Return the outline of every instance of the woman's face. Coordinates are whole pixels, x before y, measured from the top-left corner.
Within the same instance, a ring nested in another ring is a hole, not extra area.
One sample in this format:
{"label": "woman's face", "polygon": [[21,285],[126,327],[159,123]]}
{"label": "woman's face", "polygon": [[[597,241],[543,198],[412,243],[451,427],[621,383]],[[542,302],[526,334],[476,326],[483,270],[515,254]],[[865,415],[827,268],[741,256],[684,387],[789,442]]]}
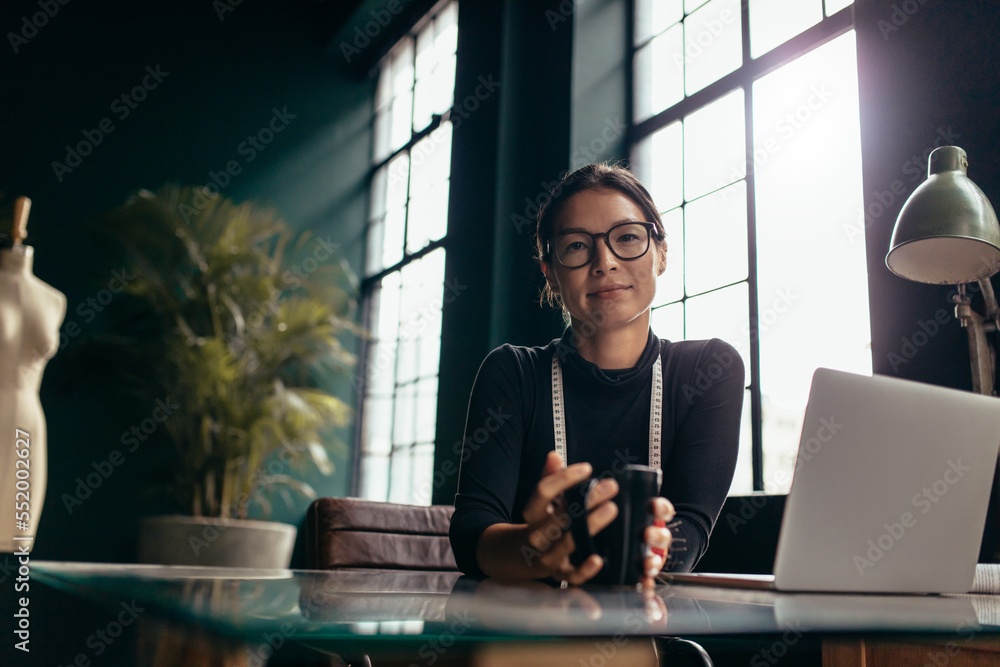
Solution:
{"label": "woman's face", "polygon": [[[582,322],[591,322],[599,328],[614,328],[631,325],[648,327],[648,312],[655,296],[656,277],[665,269],[665,255],[651,239],[648,252],[635,260],[621,260],[613,254],[601,236],[597,241],[591,262],[579,268],[568,269],[553,255],[549,264],[543,263],[543,269],[550,288],[560,294],[562,302],[570,314],[575,328]],[[606,232],[613,226],[623,222],[647,221],[642,211],[629,197],[613,189],[583,190],[567,199],[554,223],[554,235],[570,231],[583,231],[593,234]]]}

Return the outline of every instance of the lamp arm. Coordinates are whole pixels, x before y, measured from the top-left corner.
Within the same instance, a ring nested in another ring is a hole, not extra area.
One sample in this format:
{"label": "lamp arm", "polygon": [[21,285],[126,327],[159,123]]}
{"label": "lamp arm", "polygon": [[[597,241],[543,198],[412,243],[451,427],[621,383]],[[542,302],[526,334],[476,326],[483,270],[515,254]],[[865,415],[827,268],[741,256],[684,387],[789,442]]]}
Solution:
{"label": "lamp arm", "polygon": [[1000,331],[1000,306],[997,301],[992,285],[990,277],[986,277],[977,280],[984,298],[984,303],[986,312],[985,317],[994,322]]}
{"label": "lamp arm", "polygon": [[[986,337],[984,318],[974,311],[971,306],[971,300],[967,295],[962,294],[956,296],[955,315],[963,327],[967,329],[969,343],[973,388],[974,392],[989,396],[994,394],[994,356],[993,351]],[[990,286],[989,295],[993,300],[995,308],[996,299]]]}

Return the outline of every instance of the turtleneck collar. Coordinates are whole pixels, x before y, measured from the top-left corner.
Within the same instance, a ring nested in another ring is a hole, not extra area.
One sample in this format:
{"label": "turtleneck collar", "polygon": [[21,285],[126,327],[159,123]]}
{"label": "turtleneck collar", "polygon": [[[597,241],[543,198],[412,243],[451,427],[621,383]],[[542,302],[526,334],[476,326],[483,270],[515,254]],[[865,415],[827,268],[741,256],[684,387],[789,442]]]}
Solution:
{"label": "turtleneck collar", "polygon": [[593,363],[585,359],[579,354],[575,336],[572,327],[567,327],[563,335],[556,344],[556,352],[559,356],[564,368],[570,369],[602,385],[619,388],[627,386],[639,381],[649,383],[648,372],[652,367],[660,350],[660,342],[650,328],[645,347],[636,365],[629,369],[603,370]]}

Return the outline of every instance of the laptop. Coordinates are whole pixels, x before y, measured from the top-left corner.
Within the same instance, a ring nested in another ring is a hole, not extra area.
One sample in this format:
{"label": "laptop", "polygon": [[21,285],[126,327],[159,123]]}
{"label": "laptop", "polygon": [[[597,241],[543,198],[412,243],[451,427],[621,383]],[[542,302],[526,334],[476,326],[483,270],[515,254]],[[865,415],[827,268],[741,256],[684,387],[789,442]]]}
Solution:
{"label": "laptop", "polygon": [[774,566],[774,575],[662,574],[661,581],[786,591],[920,594],[969,592],[975,573],[1000,445],[1000,398],[882,376],[866,376],[822,368],[814,372],[791,488],[785,505]]}

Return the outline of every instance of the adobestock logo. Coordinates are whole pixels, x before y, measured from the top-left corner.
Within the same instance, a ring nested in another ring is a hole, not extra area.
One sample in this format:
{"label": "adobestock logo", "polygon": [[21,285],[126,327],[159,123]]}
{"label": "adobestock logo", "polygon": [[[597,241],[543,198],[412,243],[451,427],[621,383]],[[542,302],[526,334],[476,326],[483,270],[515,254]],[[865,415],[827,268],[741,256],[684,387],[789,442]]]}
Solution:
{"label": "adobestock logo", "polygon": [[[75,479],[76,485],[72,493],[64,493],[60,496],[68,515],[72,515],[75,509],[80,506],[115,473],[115,471],[126,462],[125,455],[120,449],[112,449],[106,459],[91,462],[92,472]],[[180,408],[180,404],[173,402],[169,396],[164,400],[156,399],[151,415],[121,434],[120,439],[121,444],[128,447],[127,453],[133,453],[140,447],[140,442],[144,442]]]}
{"label": "adobestock logo", "polygon": [[900,367],[909,363],[929,341],[940,332],[943,326],[950,322],[953,318],[952,313],[942,308],[936,311],[933,319],[917,321],[918,328],[913,331],[911,335],[901,337],[901,344],[898,352],[887,352],[887,360],[895,373],[899,372]]}
{"label": "adobestock logo", "polygon": [[[460,458],[460,463],[466,463],[492,435],[496,433],[512,418],[512,414],[504,411],[504,406],[499,405],[494,408],[488,408],[482,426],[478,427],[475,431],[452,445],[452,453]],[[417,502],[430,504],[434,489],[440,489],[446,481],[459,473],[459,466],[449,459],[442,464],[440,469],[434,472],[430,479],[423,481],[419,486],[416,492]]]}
{"label": "adobestock logo", "polygon": [[[860,239],[864,239],[866,230],[876,224],[897,201],[904,200],[911,190],[901,179],[895,179],[886,190],[876,189],[867,208],[861,210],[855,223],[845,223],[843,229],[850,242]],[[962,136],[948,124],[947,128],[938,127],[934,141],[924,149],[921,154],[915,154],[901,164],[900,171],[909,176],[911,181],[915,181],[927,173],[927,161],[931,152],[940,146],[955,145],[955,141]]]}
{"label": "adobestock logo", "polygon": [[889,41],[892,34],[897,31],[908,22],[910,16],[914,15],[929,0],[905,0],[901,3],[894,3],[891,5],[892,9],[888,19],[878,19],[877,25],[885,41]]}
{"label": "adobestock logo", "polygon": [[965,473],[971,471],[971,467],[962,464],[960,458],[953,461],[949,459],[941,477],[923,488],[911,497],[911,506],[920,512],[916,514],[909,511],[903,511],[895,521],[882,523],[883,531],[876,537],[866,541],[867,550],[862,554],[855,554],[852,560],[859,573],[863,577],[866,569],[873,567],[878,562],[904,538],[908,531],[912,530],[919,522],[919,515],[926,515],[947,495],[951,487],[963,479]]}
{"label": "adobestock logo", "polygon": [[234,11],[237,6],[241,5],[243,0],[213,0],[212,6],[220,22],[224,21],[227,14]]}
{"label": "adobestock logo", "polygon": [[60,7],[68,4],[70,0],[40,0],[37,5],[40,11],[22,17],[19,32],[8,32],[7,37],[12,49],[15,54],[19,53],[20,49],[38,34],[40,29],[44,27],[59,13]]}
{"label": "adobestock logo", "polygon": [[[690,15],[685,21],[685,43],[683,55],[677,52],[673,53],[673,61],[678,73],[683,73],[685,64],[691,64],[707,52],[716,41],[726,32],[728,28],[735,24],[738,30],[740,29],[739,12],[729,9],[723,9],[717,17],[703,22],[700,30],[696,31],[689,30],[688,23],[691,19]],[[730,3],[736,5],[739,3]]]}
{"label": "adobestock logo", "polygon": [[558,6],[556,11],[550,9],[545,11],[545,16],[550,28],[553,32],[563,23],[567,22],[578,7],[584,4],[588,0],[562,0]]}
{"label": "adobestock logo", "polygon": [[[254,161],[298,115],[288,111],[287,106],[283,106],[280,110],[276,107],[272,107],[272,117],[254,133],[249,135],[235,147],[237,155],[242,156],[244,165]],[[239,160],[231,159],[217,172],[209,170],[208,180],[196,194],[192,206],[182,202],[178,206],[178,211],[185,222],[190,222],[191,218],[205,209],[215,196],[219,195],[231,182],[234,177],[242,173],[243,167]]]}
{"label": "adobestock logo", "polygon": [[[65,146],[66,153],[62,163],[57,160],[51,162],[51,166],[58,182],[63,182],[64,177],[82,164],[84,158],[90,155],[103,141],[105,136],[113,133],[116,127],[111,118],[105,117],[100,120],[93,129],[84,129],[80,132],[84,138],[74,144]],[[145,68],[146,75],[130,90],[116,97],[109,105],[109,109],[121,121],[127,119],[140,103],[147,99],[148,94],[155,90],[170,73],[162,71],[158,63],[155,67],[149,66]]]}
{"label": "adobestock logo", "polygon": [[421,335],[429,326],[440,318],[445,305],[454,303],[468,287],[457,281],[445,280],[443,297],[432,299],[419,309],[412,312],[405,321],[400,321],[395,345],[378,344],[371,346],[362,366],[352,377],[352,384],[356,392],[360,393],[364,386],[371,386],[383,372],[394,371],[396,359],[400,348],[406,345],[415,345]]}
{"label": "adobestock logo", "polygon": [[621,117],[605,118],[604,126],[598,134],[587,144],[581,144],[574,151],[571,157],[571,169],[575,170],[592,163],[599,161],[599,155],[605,151],[610,145],[624,134],[628,127]]}
{"label": "adobestock logo", "polygon": [[[110,305],[115,296],[122,293],[135,277],[124,266],[120,271],[112,270],[112,278],[106,283],[106,287],[100,290],[93,297],[88,297],[77,305],[74,312],[83,319],[85,324],[91,324],[104,309]],[[69,344],[70,340],[82,333],[82,329],[74,318],[65,322],[60,332],[60,339],[59,350],[63,349]]]}
{"label": "adobestock logo", "polygon": [[354,57],[361,54],[362,50],[368,47],[373,39],[377,38],[390,23],[394,17],[403,11],[404,7],[400,0],[389,0],[384,9],[372,9],[369,13],[372,18],[362,26],[355,26],[352,44],[342,40],[339,47],[346,63],[350,64]]}
{"label": "adobestock logo", "polygon": [[[755,138],[752,151],[747,151],[744,162],[736,164],[730,173],[728,182],[734,182],[744,178],[751,168],[755,171],[761,170],[770,161],[771,157],[779,153],[783,145],[789,145],[793,137],[817,115],[834,96],[834,92],[829,89],[825,82],[811,85],[808,92],[799,104],[789,107],[781,118],[774,123],[774,131],[771,135],[759,140]],[[728,187],[723,193],[723,201],[728,201],[734,190]],[[775,138],[775,132],[781,139]]]}

